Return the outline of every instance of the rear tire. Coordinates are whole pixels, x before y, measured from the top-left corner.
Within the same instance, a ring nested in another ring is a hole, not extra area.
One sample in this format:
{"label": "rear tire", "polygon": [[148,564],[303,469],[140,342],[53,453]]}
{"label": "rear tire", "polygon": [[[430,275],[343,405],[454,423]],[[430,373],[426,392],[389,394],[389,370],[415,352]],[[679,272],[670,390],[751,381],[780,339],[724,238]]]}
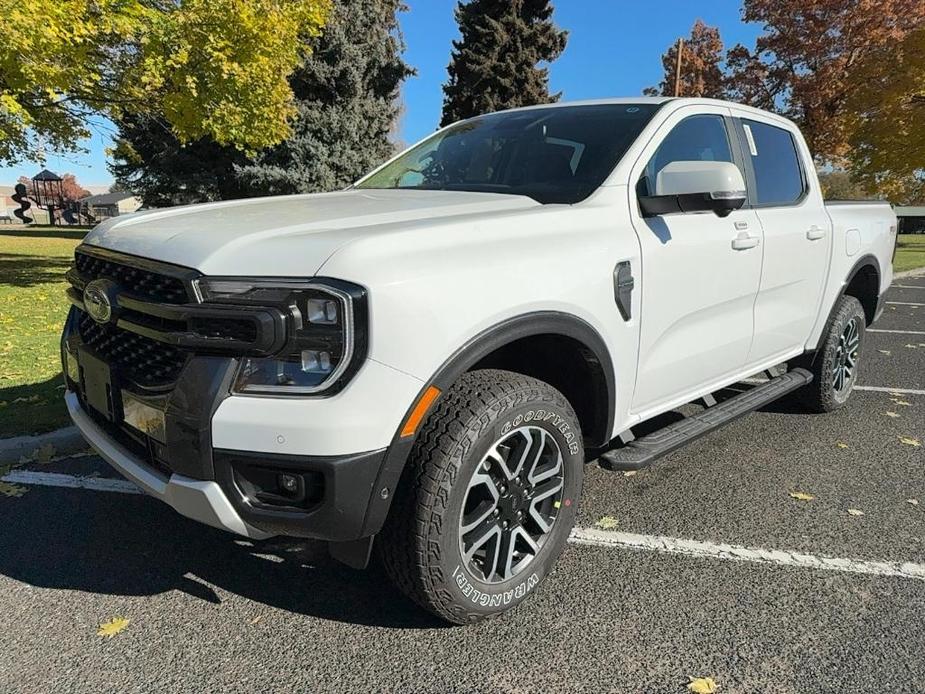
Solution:
{"label": "rear tire", "polygon": [[846,405],[857,379],[860,357],[865,340],[866,322],[864,310],[858,299],[852,296],[841,296],[827,327],[823,343],[817,352],[805,356],[792,365],[809,369],[813,375],[812,383],[796,392],[796,396],[809,411],[821,413],[834,411]]}
{"label": "rear tire", "polygon": [[407,596],[438,617],[461,625],[505,612],[526,599],[549,572],[562,551],[573,526],[582,481],[584,457],[580,427],[571,405],[559,391],[537,379],[501,370],[481,370],[464,374],[439,400],[415,442],[387,522],[375,544],[386,573]]}

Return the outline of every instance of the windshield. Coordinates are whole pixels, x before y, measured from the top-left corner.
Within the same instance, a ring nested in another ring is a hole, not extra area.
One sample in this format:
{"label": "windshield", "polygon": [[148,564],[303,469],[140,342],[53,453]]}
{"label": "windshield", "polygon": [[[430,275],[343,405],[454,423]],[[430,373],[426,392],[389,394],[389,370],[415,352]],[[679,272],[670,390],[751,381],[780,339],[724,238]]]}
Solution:
{"label": "windshield", "polygon": [[405,152],[383,168],[357,184],[358,188],[445,190],[515,194],[528,196],[542,203],[576,203],[588,197],[605,179],[657,109],[657,104],[624,104],[547,107],[492,114],[475,118],[453,125]]}

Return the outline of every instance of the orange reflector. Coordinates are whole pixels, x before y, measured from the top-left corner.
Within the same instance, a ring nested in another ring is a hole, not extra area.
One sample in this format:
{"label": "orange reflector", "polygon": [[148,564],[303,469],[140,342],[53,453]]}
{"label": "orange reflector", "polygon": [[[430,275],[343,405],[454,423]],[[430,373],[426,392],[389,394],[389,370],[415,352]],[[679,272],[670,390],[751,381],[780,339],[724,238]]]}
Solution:
{"label": "orange reflector", "polygon": [[401,431],[400,437],[406,437],[414,435],[420,423],[423,419],[432,404],[441,393],[439,389],[434,386],[429,386],[419,399],[406,421]]}

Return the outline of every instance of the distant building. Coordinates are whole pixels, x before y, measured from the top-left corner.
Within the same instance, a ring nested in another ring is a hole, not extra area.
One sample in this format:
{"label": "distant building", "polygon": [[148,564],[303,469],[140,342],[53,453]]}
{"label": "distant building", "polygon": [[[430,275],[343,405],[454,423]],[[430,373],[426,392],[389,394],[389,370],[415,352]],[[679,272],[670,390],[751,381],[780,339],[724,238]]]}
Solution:
{"label": "distant building", "polygon": [[903,234],[925,234],[925,206],[898,206],[893,209],[898,219],[898,233]]}
{"label": "distant building", "polygon": [[98,222],[105,219],[135,212],[141,207],[142,201],[130,193],[124,192],[116,192],[89,196],[80,200],[82,214],[93,218]]}

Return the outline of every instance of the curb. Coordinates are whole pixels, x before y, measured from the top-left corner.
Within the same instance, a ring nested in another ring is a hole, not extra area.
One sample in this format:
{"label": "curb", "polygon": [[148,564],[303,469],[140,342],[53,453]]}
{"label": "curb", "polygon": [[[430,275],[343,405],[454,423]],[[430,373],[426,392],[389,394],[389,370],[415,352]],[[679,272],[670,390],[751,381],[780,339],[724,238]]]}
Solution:
{"label": "curb", "polygon": [[894,274],[893,277],[895,279],[900,279],[912,277],[925,276],[925,268],[917,268],[915,269],[909,270]]}
{"label": "curb", "polygon": [[76,427],[72,426],[47,433],[33,436],[19,436],[0,440],[0,464],[16,464],[23,458],[32,456],[36,450],[43,446],[50,445],[54,446],[54,456],[68,455],[86,450],[90,447],[80,434]]}

